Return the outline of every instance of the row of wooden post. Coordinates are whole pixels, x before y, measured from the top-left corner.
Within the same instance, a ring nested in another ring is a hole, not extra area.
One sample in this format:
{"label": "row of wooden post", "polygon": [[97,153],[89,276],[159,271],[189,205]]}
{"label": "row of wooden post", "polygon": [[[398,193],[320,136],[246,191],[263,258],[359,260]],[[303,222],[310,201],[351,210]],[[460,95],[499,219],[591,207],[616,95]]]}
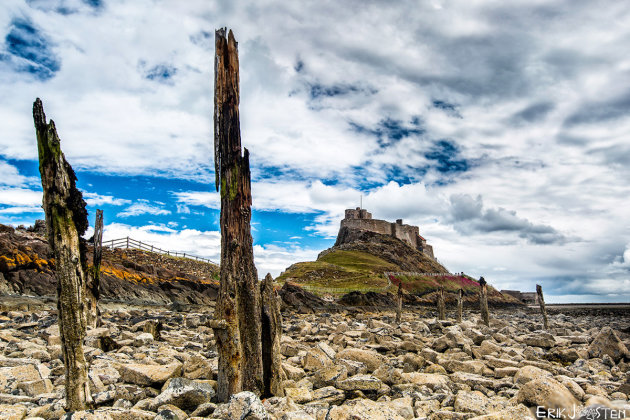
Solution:
{"label": "row of wooden post", "polygon": [[[480,289],[479,293],[480,299],[480,310],[482,322],[489,327],[490,320],[487,297],[487,283],[482,276],[479,281]],[[445,298],[444,293],[444,286],[439,286],[437,293],[437,304],[438,320],[446,320]],[[543,319],[543,327],[545,330],[549,329],[548,320],[544,300],[542,289],[541,285],[536,285],[536,289]],[[402,281],[399,280],[397,297],[396,320],[396,324],[400,324],[402,318],[403,298]],[[463,303],[463,290],[459,288],[457,296],[457,303],[456,322],[462,323]]]}

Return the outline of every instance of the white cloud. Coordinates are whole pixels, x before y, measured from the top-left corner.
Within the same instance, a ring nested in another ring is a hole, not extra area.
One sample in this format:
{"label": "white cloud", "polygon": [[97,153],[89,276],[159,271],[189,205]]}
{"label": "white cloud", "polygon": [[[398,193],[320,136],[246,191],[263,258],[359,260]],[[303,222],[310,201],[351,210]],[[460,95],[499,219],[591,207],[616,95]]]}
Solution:
{"label": "white cloud", "polygon": [[145,200],[140,200],[133,204],[117,214],[117,217],[120,217],[124,218],[132,216],[137,216],[145,214],[156,215],[167,215],[171,213],[170,211],[154,205]]}
{"label": "white cloud", "polygon": [[0,187],[0,204],[15,206],[41,207],[42,203],[42,191],[36,191],[24,188],[20,188]]}
{"label": "white cloud", "polygon": [[32,184],[38,181],[38,179],[33,177],[28,177],[21,175],[16,167],[4,161],[0,160],[0,186],[22,187],[28,184]]}
{"label": "white cloud", "polygon": [[108,195],[101,195],[97,193],[89,192],[83,192],[83,197],[88,205],[93,206],[100,206],[104,204],[112,205],[116,206],[120,206],[128,204],[132,204],[130,200],[118,198]]}

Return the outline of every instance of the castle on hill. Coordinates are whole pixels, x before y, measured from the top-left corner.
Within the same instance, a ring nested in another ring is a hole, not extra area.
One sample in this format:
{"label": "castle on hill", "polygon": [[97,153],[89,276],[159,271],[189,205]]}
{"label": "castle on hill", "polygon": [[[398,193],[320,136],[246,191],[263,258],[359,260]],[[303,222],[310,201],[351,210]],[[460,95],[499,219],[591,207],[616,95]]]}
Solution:
{"label": "castle on hill", "polygon": [[425,238],[420,235],[418,226],[403,224],[403,219],[397,219],[394,223],[383,220],[376,219],[372,219],[372,214],[358,206],[356,209],[345,209],[345,218],[341,221],[341,225],[335,246],[350,242],[355,235],[349,232],[364,232],[366,231],[391,236],[401,240],[434,260],[433,247],[427,243]]}

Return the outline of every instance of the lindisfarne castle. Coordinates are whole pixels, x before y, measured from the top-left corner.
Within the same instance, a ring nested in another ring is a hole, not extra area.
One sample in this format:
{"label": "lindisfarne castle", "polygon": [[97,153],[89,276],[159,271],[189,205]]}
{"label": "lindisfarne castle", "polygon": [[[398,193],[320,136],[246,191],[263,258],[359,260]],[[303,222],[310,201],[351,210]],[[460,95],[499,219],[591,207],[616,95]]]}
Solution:
{"label": "lindisfarne castle", "polygon": [[345,209],[345,218],[341,221],[341,225],[335,245],[339,245],[353,241],[363,232],[372,232],[391,236],[401,240],[416,249],[420,251],[430,258],[435,259],[433,252],[433,247],[427,243],[426,239],[420,235],[418,226],[403,224],[403,219],[397,219],[396,222],[389,222],[385,220],[373,219],[372,214],[365,209],[358,207],[355,209]]}

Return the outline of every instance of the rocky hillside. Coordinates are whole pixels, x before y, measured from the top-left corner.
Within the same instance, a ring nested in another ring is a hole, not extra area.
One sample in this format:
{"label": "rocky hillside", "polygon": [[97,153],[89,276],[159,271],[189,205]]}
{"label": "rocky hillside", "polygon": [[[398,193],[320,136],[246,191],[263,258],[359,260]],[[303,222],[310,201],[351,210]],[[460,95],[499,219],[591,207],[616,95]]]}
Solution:
{"label": "rocky hillside", "polygon": [[[345,293],[361,292],[396,293],[399,282],[407,293],[417,297],[416,302],[430,304],[436,300],[435,293],[440,285],[448,292],[446,298],[447,303],[456,301],[453,293],[463,288],[465,304],[473,304],[478,302],[479,283],[467,275],[452,275],[440,263],[396,238],[371,232],[353,232],[352,241],[336,245],[320,253],[316,261],[298,263],[291,266],[278,277],[277,281],[281,283],[289,282],[300,286],[316,294],[338,296]],[[492,287],[488,287],[488,296],[490,304],[520,304],[517,300],[508,295],[504,295]]]}
{"label": "rocky hillside", "polygon": [[[101,271],[101,299],[138,304],[209,304],[215,300],[218,287],[218,266],[212,264],[137,250],[107,249],[103,252]],[[51,255],[41,225],[36,224],[33,228],[23,229],[0,225],[0,295],[13,295],[54,296],[56,292],[56,282],[54,274],[55,262]],[[88,261],[92,260],[92,247],[88,247]]]}

